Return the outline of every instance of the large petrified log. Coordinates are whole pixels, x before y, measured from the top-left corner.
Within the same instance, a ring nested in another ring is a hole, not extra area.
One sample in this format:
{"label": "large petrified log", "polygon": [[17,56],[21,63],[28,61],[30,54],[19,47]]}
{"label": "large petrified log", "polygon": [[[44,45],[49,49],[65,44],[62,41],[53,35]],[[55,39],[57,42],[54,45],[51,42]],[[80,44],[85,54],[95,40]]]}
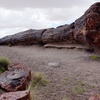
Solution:
{"label": "large petrified log", "polygon": [[14,91],[18,91],[25,90],[28,85],[28,84],[31,79],[31,71],[26,68],[19,66],[21,65],[17,65],[15,66],[14,66],[10,68],[6,71],[0,75],[0,87],[6,90],[7,91],[13,92]]}
{"label": "large petrified log", "polygon": [[71,29],[70,27],[72,26],[64,25],[62,26],[60,26],[55,29],[56,28],[45,29],[39,30],[35,30],[31,29],[23,32],[18,33],[14,35],[7,36],[1,39],[0,40],[0,45],[6,45],[13,44],[11,45],[22,44],[32,44],[47,43],[56,42],[60,42],[64,41],[70,43],[70,42],[73,43],[76,41],[74,40],[73,39],[71,31],[72,32],[70,29]]}
{"label": "large petrified log", "polygon": [[80,43],[85,44],[94,48],[98,49],[100,52],[100,2],[98,2],[94,4],[84,13],[84,15],[82,16],[70,25],[66,25],[60,26],[56,28],[45,29],[39,30],[33,30],[33,29],[22,32],[19,33],[14,35],[8,36],[5,37],[0,39],[0,45],[4,45],[13,44],[13,45],[20,44],[34,44],[45,43],[62,42],[66,42],[66,44],[71,43]]}
{"label": "large petrified log", "polygon": [[31,100],[30,97],[30,92],[27,90],[23,91],[11,92],[5,93],[0,96],[0,100]]}

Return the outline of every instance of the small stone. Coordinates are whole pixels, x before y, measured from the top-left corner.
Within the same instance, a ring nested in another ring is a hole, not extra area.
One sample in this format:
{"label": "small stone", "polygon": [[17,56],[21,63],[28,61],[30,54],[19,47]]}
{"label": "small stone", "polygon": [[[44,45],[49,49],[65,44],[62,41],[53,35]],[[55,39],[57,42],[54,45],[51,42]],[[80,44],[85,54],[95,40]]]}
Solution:
{"label": "small stone", "polygon": [[48,65],[50,67],[52,67],[56,68],[60,67],[60,63],[58,62],[49,62]]}

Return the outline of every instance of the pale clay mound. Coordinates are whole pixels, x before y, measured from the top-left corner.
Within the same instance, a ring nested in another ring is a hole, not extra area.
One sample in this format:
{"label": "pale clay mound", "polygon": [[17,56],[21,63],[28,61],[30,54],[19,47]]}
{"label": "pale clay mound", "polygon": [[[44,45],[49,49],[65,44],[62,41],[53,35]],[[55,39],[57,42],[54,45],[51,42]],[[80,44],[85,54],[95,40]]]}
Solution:
{"label": "pale clay mound", "polygon": [[[4,46],[0,46],[0,56],[2,56],[6,57],[10,59],[12,63],[19,63],[26,66],[27,67],[31,67],[35,72],[39,72],[43,73],[45,77],[49,80],[49,83],[44,87],[39,87],[35,92],[35,99],[33,100],[68,100],[63,98],[69,97],[69,100],[88,100],[89,96],[92,94],[96,93],[100,93],[100,61],[98,60],[93,60],[92,57],[93,54],[88,53],[84,51],[82,51],[75,49],[63,49],[49,48],[45,48],[41,46],[16,46],[10,47]],[[75,95],[77,94],[73,93],[72,88],[76,86],[80,86],[78,85],[83,84],[84,92],[81,94]],[[48,63],[49,64],[52,62],[59,62],[60,66],[58,67],[48,67]]]}

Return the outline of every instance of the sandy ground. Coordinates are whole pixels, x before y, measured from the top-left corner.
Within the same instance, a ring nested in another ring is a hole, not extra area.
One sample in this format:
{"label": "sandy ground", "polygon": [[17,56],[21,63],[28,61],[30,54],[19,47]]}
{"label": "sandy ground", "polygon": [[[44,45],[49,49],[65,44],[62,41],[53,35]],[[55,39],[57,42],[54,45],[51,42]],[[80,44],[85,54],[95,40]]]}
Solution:
{"label": "sandy ground", "polygon": [[[6,57],[13,63],[19,63],[27,67],[31,67],[34,72],[39,72],[43,74],[48,79],[49,83],[44,87],[39,87],[35,92],[35,96],[34,100],[88,100],[89,96],[92,94],[96,93],[100,93],[100,60],[93,60],[92,57],[93,54],[88,53],[84,51],[73,49],[63,49],[49,48],[45,48],[41,46],[15,46],[11,47],[5,46],[0,46],[0,57]],[[49,67],[47,64],[51,62],[59,62],[60,64],[60,66],[56,68],[54,67]],[[83,93],[76,94],[74,91],[74,88],[77,87],[81,87],[85,90],[81,92]],[[68,97],[69,99],[66,98]]]}

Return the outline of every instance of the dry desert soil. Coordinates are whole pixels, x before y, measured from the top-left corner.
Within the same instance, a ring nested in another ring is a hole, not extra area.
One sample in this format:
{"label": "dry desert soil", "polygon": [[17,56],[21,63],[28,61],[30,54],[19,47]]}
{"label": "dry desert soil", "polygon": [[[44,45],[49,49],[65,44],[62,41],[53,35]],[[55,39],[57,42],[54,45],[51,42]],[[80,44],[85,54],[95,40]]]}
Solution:
{"label": "dry desert soil", "polygon": [[[100,93],[100,60],[98,59],[94,60],[92,57],[96,54],[91,53],[87,53],[87,52],[83,50],[73,49],[66,49],[48,48],[44,48],[43,46],[35,45],[33,46],[11,46],[13,47],[5,46],[0,46],[0,57],[5,57],[9,59],[11,63],[19,63],[24,66],[27,67],[31,68],[33,72],[38,72],[42,73],[49,82],[48,83],[46,86],[42,86],[38,87],[35,91],[34,100],[88,100],[89,96],[96,93]],[[53,67],[52,63],[58,65],[54,66]]]}

